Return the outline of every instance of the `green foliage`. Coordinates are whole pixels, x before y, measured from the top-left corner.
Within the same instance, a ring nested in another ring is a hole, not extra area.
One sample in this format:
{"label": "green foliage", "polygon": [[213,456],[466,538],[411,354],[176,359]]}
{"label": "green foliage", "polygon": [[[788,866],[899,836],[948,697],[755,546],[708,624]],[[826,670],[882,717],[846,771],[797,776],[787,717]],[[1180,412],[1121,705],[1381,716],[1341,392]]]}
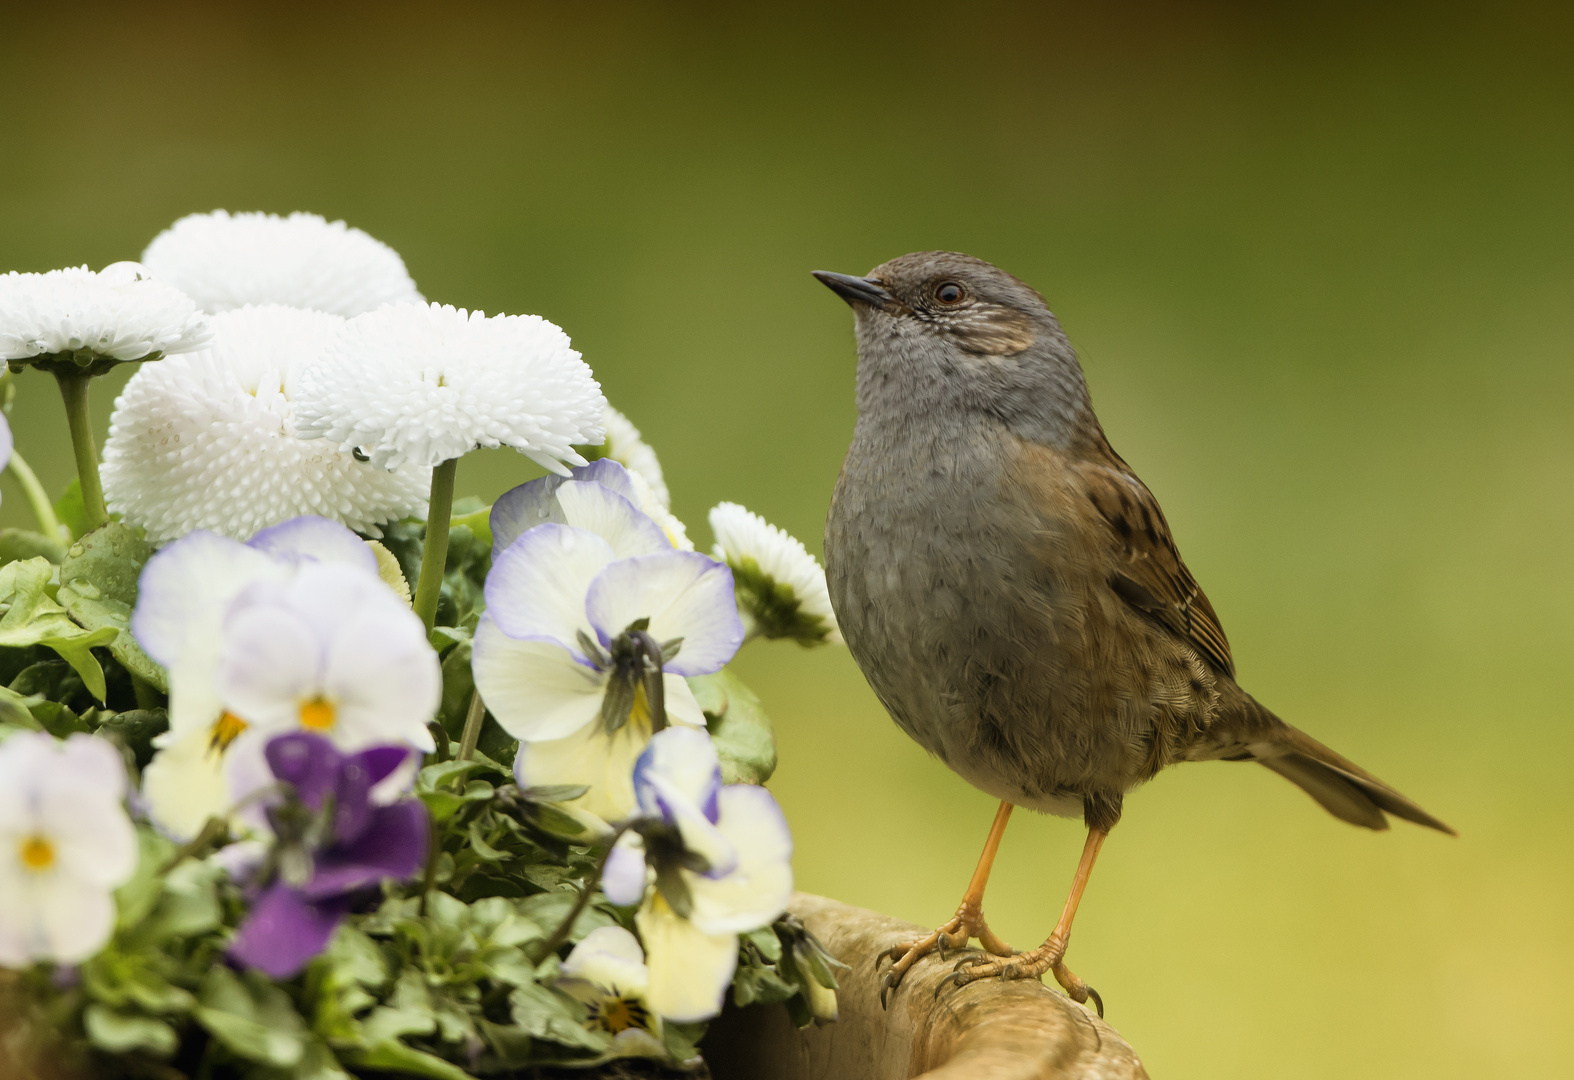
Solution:
{"label": "green foliage", "polygon": [[40,533],[14,528],[0,529],[0,566],[13,561],[42,557],[59,566],[66,557],[66,546]]}
{"label": "green foliage", "polygon": [[0,648],[24,648],[35,645],[43,645],[53,650],[69,663],[95,698],[104,702],[107,693],[104,672],[91,650],[115,639],[119,631],[107,626],[90,630],[73,621],[54,596],[56,588],[51,581],[56,569],[45,557],[10,562],[0,568],[0,644]]}
{"label": "green foliage", "polygon": [[65,526],[74,540],[79,538],[89,531],[89,524],[78,478],[73,477],[63,491],[54,508],[60,523]]}
{"label": "green foliage", "polygon": [[136,599],[138,577],[154,549],[135,530],[114,520],[85,535],[71,546],[59,570],[58,602],[80,626],[94,631],[111,628],[118,632],[109,643],[110,651],[130,673],[165,693],[168,689],[164,670],[144,654],[129,631],[130,616]]}
{"label": "green foliage", "polygon": [[[480,614],[485,610],[483,587],[490,564],[492,537],[485,520],[491,508],[474,509],[475,500],[465,499],[458,503],[468,511],[462,516],[455,518],[450,528],[448,549],[436,620],[437,626],[466,628],[473,631]],[[387,525],[381,541],[398,560],[407,580],[412,583],[418,580],[426,523],[411,518]]]}
{"label": "green foliage", "polygon": [[764,784],[776,769],[777,757],[773,728],[757,696],[728,668],[714,674],[690,677],[687,681],[707,719],[707,725],[721,759],[724,783]]}

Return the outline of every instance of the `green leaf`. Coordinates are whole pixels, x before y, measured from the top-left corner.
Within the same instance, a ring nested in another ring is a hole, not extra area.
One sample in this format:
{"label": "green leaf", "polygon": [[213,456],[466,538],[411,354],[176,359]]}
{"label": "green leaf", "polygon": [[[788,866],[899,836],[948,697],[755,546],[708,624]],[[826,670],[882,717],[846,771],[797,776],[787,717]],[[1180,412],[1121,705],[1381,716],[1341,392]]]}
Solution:
{"label": "green leaf", "polygon": [[[450,530],[463,526],[471,530],[476,542],[490,549],[494,542],[489,522],[492,507],[488,505],[472,511],[450,518]],[[455,510],[462,509],[457,504]],[[463,503],[471,500],[462,500]]]}
{"label": "green leaf", "polygon": [[556,1043],[560,1045],[599,1053],[610,1046],[610,1037],[606,1032],[589,1029],[584,1026],[585,1010],[583,1005],[562,993],[533,982],[516,988],[510,994],[509,999],[514,1025],[533,1037]]}
{"label": "green leaf", "polygon": [[42,556],[32,559],[15,561],[0,567],[0,635],[0,647],[21,648],[41,644],[51,648],[71,665],[91,693],[101,702],[106,698],[105,678],[101,665],[91,652],[91,648],[106,645],[119,633],[110,627],[89,631],[76,624],[50,593],[50,582],[56,568]]}
{"label": "green leaf", "polygon": [[397,1041],[384,1041],[362,1051],[352,1051],[341,1054],[341,1059],[347,1064],[358,1069],[378,1070],[439,1080],[476,1080],[469,1073],[445,1060]]}
{"label": "green leaf", "polygon": [[0,564],[37,557],[43,557],[53,564],[60,565],[66,557],[65,545],[40,533],[13,528],[0,529]]}
{"label": "green leaf", "polygon": [[54,507],[57,517],[62,524],[66,526],[73,540],[77,539],[89,531],[89,525],[81,492],[79,478],[73,478],[64,490]]}
{"label": "green leaf", "polygon": [[148,1017],[118,1012],[98,1003],[88,1004],[84,1014],[84,1026],[90,1045],[112,1054],[120,1054],[140,1050],[161,1058],[168,1058],[174,1054],[179,1042],[176,1031],[167,1023]]}
{"label": "green leaf", "polygon": [[31,712],[32,708],[43,703],[46,699],[41,695],[23,695],[7,687],[0,687],[0,724],[4,724],[34,730],[41,730],[41,725]]}
{"label": "green leaf", "polygon": [[257,973],[249,973],[244,982],[226,966],[218,964],[209,969],[203,979],[199,994],[200,1005],[194,1012],[195,1018],[227,1049],[245,1059],[278,1068],[292,1068],[305,1056],[307,1042],[304,1024],[285,992]]}
{"label": "green leaf", "polygon": [[130,617],[137,598],[137,583],[142,569],[155,550],[131,527],[112,521],[90,532],[71,546],[60,569],[59,603],[78,624],[92,631],[111,627],[117,632],[109,643],[110,651],[132,675],[140,677],[164,693],[169,689],[165,671],[142,651],[129,630]]}
{"label": "green leaf", "polygon": [[114,895],[118,913],[117,926],[124,929],[140,923],[155,906],[163,889],[163,881],[159,872],[174,850],[174,845],[167,839],[149,827],[137,829],[138,861],[132,878],[116,889]]}
{"label": "green leaf", "polygon": [[782,946],[773,926],[766,926],[746,934],[742,935],[744,941],[755,947],[767,962],[772,963],[779,961],[782,955]]}
{"label": "green leaf", "polygon": [[720,756],[724,783],[764,784],[776,769],[777,757],[773,728],[761,705],[759,698],[729,669],[725,668],[715,674],[689,677],[687,681],[707,718],[707,725]]}

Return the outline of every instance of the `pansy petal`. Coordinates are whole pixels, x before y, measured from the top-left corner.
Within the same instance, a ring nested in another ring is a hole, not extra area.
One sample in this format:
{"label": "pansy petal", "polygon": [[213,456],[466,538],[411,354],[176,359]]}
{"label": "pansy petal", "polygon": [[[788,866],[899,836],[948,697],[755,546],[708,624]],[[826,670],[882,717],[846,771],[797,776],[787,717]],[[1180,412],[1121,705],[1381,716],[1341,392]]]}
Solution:
{"label": "pansy petal", "polygon": [[717,818],[717,798],[722,786],[719,756],[711,737],[704,731],[686,727],[673,727],[655,734],[635,765],[633,778],[637,797],[643,810],[652,814],[662,814],[661,795],[654,785],[663,780],[661,791],[678,793],[689,803],[700,808],[708,820],[714,823]]}
{"label": "pansy petal", "polygon": [[158,750],[142,772],[141,789],[153,821],[162,831],[179,840],[189,840],[199,832],[209,817],[223,815],[229,808],[231,800],[224,759],[210,748],[211,736],[207,728],[196,728]]}
{"label": "pansy petal", "polygon": [[379,743],[404,742],[428,752],[436,748],[427,724],[442,700],[442,677],[439,659],[425,638],[420,618],[388,591],[381,602],[367,604],[339,624],[330,644],[323,681],[327,695],[336,703],[337,719],[332,733],[340,745],[353,748]]}
{"label": "pansy petal", "polygon": [[555,496],[561,485],[571,480],[598,484],[638,505],[639,501],[624,466],[610,459],[600,459],[585,465],[574,468],[569,476],[553,475],[542,477],[511,489],[496,501],[488,518],[494,541],[493,556],[494,560],[517,538],[534,526],[549,522],[572,524]]}
{"label": "pansy petal", "polygon": [[564,784],[590,786],[586,794],[565,804],[593,814],[608,822],[621,821],[631,815],[636,808],[631,777],[633,765],[649,738],[649,728],[631,721],[609,737],[599,725],[588,725],[571,736],[551,741],[522,741],[516,758],[514,772],[520,787]]}
{"label": "pansy petal", "polygon": [[664,679],[664,704],[669,724],[676,726],[683,725],[703,729],[707,727],[706,717],[691,688],[683,677],[675,674],[665,674]]}
{"label": "pansy petal", "polygon": [[280,607],[259,605],[236,611],[225,625],[225,639],[218,680],[220,694],[230,710],[252,725],[264,728],[291,727],[298,723],[300,703],[320,692],[323,660],[313,628],[291,612]]}
{"label": "pansy petal", "polygon": [[659,524],[638,509],[633,501],[599,484],[583,481],[569,481],[562,484],[557,491],[557,499],[564,515],[566,524],[593,532],[610,542],[618,559],[672,550],[672,544]]}
{"label": "pansy petal", "polygon": [[314,811],[319,810],[325,797],[333,792],[344,758],[327,738],[309,731],[292,731],[269,739],[263,754],[274,777],[293,786],[297,795],[306,806]]}
{"label": "pansy petal", "polygon": [[647,866],[643,845],[636,834],[626,833],[613,848],[609,854],[602,875],[602,889],[608,900],[616,906],[627,907],[638,904],[643,897],[647,883]]}
{"label": "pansy petal", "polygon": [[574,948],[561,966],[562,976],[590,982],[598,986],[610,996],[626,994],[642,995],[649,980],[643,951],[634,935],[621,926],[612,925],[597,928],[585,936]]}
{"label": "pansy petal", "polygon": [[308,898],[321,900],[376,884],[384,879],[403,880],[412,876],[425,864],[428,845],[429,819],[423,804],[416,800],[407,800],[391,805],[373,809],[370,821],[353,841],[339,844],[317,858],[314,875],[303,891]]}
{"label": "pansy petal", "polygon": [[735,933],[706,933],[691,922],[677,916],[658,893],[654,893],[636,916],[636,925],[645,944],[649,982],[646,998],[651,1007],[664,1018],[679,1022],[701,1021],[719,1013],[736,968],[738,945]]}
{"label": "pansy petal", "polygon": [[58,746],[58,753],[64,766],[83,783],[117,801],[123,797],[127,786],[126,763],[120,752],[108,740],[81,733],[74,733]]}
{"label": "pansy petal", "polygon": [[516,738],[531,740],[557,739],[568,736],[599,720],[605,685],[604,675],[575,661],[568,651],[552,643],[518,640],[506,636],[486,614],[480,621],[474,640],[472,663],[475,684],[487,706],[504,730]]}
{"label": "pansy petal", "polygon": [[66,873],[38,874],[25,890],[27,905],[34,920],[34,957],[64,964],[80,963],[98,952],[108,942],[114,926],[116,910],[111,891],[85,882]]}
{"label": "pansy petal", "polygon": [[286,979],[298,973],[310,960],[324,949],[348,909],[348,902],[311,903],[299,892],[278,881],[252,905],[249,916],[238,929],[228,954],[241,964],[258,969],[271,978]]}
{"label": "pansy petal", "polygon": [[248,542],[247,546],[267,554],[276,561],[288,565],[310,562],[347,564],[377,575],[376,556],[356,534],[339,522],[312,515],[304,515],[258,531]]}
{"label": "pansy petal", "polygon": [[771,793],[759,786],[741,784],[724,786],[720,795],[720,814],[717,826],[739,853],[739,863],[732,873],[716,879],[685,872],[694,905],[692,918],[697,926],[710,933],[741,933],[770,923],[783,912],[794,888],[791,866],[792,842],[786,819]]}
{"label": "pansy petal", "polygon": [[267,577],[282,578],[285,571],[268,556],[237,541],[206,531],[197,531],[165,547],[150,558],[140,574],[137,602],[130,623],[134,637],[148,655],[167,668],[176,668],[188,643],[213,640],[229,602],[255,580]]}
{"label": "pansy petal", "polygon": [[713,673],[725,664],[740,648],[745,634],[737,609],[731,572],[721,563],[694,552],[674,551],[619,560],[610,564],[594,578],[584,604],[604,646],[636,620],[649,618],[648,632],[658,643],[682,638],[679,654],[665,666],[667,671],[684,676]]}
{"label": "pansy petal", "polygon": [[578,659],[588,662],[578,641],[578,633],[594,634],[586,612],[586,591],[598,573],[615,558],[613,549],[605,539],[585,530],[551,523],[534,528],[514,542],[493,564],[484,586],[488,613],[504,633],[517,639],[554,642],[573,653]]}

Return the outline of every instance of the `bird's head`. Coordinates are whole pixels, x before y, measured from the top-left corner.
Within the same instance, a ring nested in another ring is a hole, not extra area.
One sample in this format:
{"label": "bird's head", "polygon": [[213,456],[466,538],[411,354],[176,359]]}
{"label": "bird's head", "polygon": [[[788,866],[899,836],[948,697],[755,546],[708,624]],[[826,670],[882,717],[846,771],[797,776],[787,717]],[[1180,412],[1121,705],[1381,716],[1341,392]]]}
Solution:
{"label": "bird's head", "polygon": [[1038,292],[1014,276],[983,260],[955,252],[929,251],[905,255],[882,264],[862,277],[816,270],[813,275],[849,303],[855,314],[860,363],[860,409],[900,401],[912,408],[928,408],[945,401],[977,407],[1010,421],[1022,434],[1045,439],[1042,421],[1063,432],[1087,407],[1087,394],[1079,363],[1058,322]]}

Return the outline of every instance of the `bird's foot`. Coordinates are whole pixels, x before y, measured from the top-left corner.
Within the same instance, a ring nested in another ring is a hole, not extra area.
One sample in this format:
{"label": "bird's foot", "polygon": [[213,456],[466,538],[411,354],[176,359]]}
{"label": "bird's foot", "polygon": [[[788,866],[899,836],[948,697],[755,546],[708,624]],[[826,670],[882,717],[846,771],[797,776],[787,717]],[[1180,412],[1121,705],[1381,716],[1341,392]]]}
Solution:
{"label": "bird's foot", "polygon": [[943,958],[946,950],[965,947],[970,939],[977,938],[987,952],[996,956],[1007,957],[1014,955],[1014,950],[991,931],[984,918],[979,901],[964,899],[955,916],[932,933],[920,939],[895,945],[876,956],[876,965],[890,959],[893,965],[881,980],[880,998],[883,1009],[886,1005],[888,996],[898,988],[908,972],[919,959],[939,950]]}
{"label": "bird's foot", "polygon": [[1100,994],[1064,965],[1063,958],[1068,943],[1065,939],[1053,937],[1034,950],[997,958],[970,956],[958,962],[953,971],[936,987],[936,996],[949,985],[959,987],[987,978],[1016,979],[1039,978],[1047,971],[1052,973],[1059,984],[1074,1001],[1084,1005],[1091,999],[1100,1018],[1104,1017],[1104,1008]]}

